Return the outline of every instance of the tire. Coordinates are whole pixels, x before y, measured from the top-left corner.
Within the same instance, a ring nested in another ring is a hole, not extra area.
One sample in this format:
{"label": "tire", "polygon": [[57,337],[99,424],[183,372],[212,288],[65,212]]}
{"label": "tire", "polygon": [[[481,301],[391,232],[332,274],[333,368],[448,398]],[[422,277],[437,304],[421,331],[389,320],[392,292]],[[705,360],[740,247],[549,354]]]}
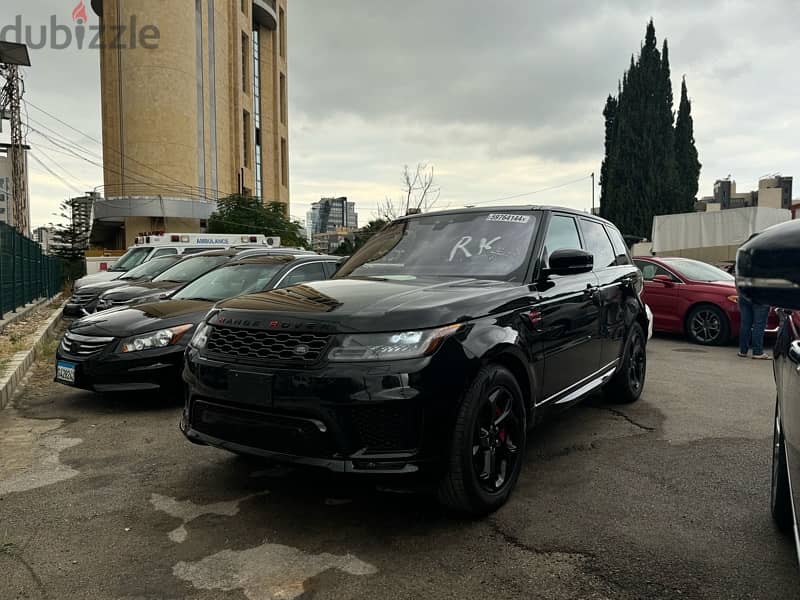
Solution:
{"label": "tire", "polygon": [[612,378],[604,387],[605,398],[610,402],[618,404],[629,404],[635,402],[639,399],[644,388],[647,367],[646,342],[644,331],[639,323],[634,323],[631,328],[626,341],[621,364]]}
{"label": "tire", "polygon": [[709,304],[703,304],[694,307],[687,316],[685,327],[685,332],[690,341],[699,345],[718,346],[727,343],[730,337],[730,326],[727,316],[720,308]]}
{"label": "tire", "polygon": [[773,440],[772,475],[771,480],[770,508],[773,519],[778,529],[782,532],[787,533],[793,531],[793,516],[786,459],[784,438],[781,430],[779,408],[776,400]]}
{"label": "tire", "polygon": [[488,514],[496,510],[507,501],[518,480],[527,440],[527,418],[521,389],[515,377],[506,368],[496,365],[489,365],[482,368],[463,397],[456,418],[454,431],[446,461],[446,473],[439,485],[437,495],[441,504],[458,513],[474,517]]}

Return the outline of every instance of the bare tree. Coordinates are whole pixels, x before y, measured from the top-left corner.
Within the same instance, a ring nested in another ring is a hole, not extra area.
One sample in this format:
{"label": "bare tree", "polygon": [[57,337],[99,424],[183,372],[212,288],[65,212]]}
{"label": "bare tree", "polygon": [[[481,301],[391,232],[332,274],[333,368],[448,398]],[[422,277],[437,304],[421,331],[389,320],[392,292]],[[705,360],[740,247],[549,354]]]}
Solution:
{"label": "bare tree", "polygon": [[402,175],[403,185],[403,198],[396,204],[391,197],[385,197],[384,201],[378,203],[378,213],[381,218],[388,220],[392,220],[400,216],[416,212],[425,212],[431,209],[439,199],[441,191],[440,187],[436,185],[434,166],[426,163],[418,163],[414,172],[405,164]]}

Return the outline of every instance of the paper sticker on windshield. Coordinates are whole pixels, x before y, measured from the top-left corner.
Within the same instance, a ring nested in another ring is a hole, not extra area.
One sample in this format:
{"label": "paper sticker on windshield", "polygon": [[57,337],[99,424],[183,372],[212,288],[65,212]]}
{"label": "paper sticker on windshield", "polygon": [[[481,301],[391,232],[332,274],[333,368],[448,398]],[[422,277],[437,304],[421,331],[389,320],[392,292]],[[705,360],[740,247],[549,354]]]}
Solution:
{"label": "paper sticker on windshield", "polygon": [[530,221],[530,216],[515,214],[492,213],[487,216],[486,221],[504,222],[525,224]]}

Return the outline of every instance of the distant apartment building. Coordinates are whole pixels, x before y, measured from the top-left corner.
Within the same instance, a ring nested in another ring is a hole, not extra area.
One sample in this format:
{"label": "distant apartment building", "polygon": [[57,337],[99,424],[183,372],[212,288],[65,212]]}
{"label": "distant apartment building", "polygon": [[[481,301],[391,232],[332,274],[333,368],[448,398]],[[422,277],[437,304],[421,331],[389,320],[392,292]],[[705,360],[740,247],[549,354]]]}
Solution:
{"label": "distant apartment building", "polygon": [[699,212],[750,207],[780,208],[790,210],[792,206],[792,189],[793,177],[775,175],[761,178],[759,182],[758,190],[746,192],[737,192],[735,180],[729,178],[717,180],[714,185],[713,196],[706,196],[697,201],[695,208]]}
{"label": "distant apartment building", "polygon": [[99,199],[99,194],[91,192],[83,196],[70,199],[68,202],[71,212],[71,220],[73,225],[80,234],[85,237],[87,242],[86,247],[88,248],[88,242],[92,227],[95,202]]}
{"label": "distant apartment building", "polygon": [[[4,223],[12,226],[16,226],[16,222],[14,214],[12,175],[12,162],[10,156],[10,144],[0,143],[0,223]],[[30,223],[30,204],[28,201],[28,215],[27,222]],[[27,164],[27,152],[25,156]],[[25,170],[27,177],[27,167]],[[25,187],[29,190],[29,185]]]}
{"label": "distant apartment building", "polygon": [[40,244],[44,253],[48,255],[52,253],[54,242],[55,229],[51,227],[39,227],[33,230],[33,240]]}
{"label": "distant apartment building", "polygon": [[307,214],[306,227],[312,239],[316,234],[331,233],[343,228],[353,231],[358,229],[358,219],[354,202],[349,202],[345,196],[335,198],[321,198],[319,202],[313,203]]}
{"label": "distant apartment building", "polygon": [[103,29],[133,22],[159,30],[157,42],[148,45],[101,44],[100,59],[104,178],[103,197],[95,201],[92,243],[109,249],[129,246],[140,231],[201,232],[218,199],[237,194],[283,204],[289,216],[287,40],[287,0],[123,0],[90,0]]}
{"label": "distant apartment building", "polygon": [[348,237],[354,236],[354,229],[342,227],[328,232],[318,233],[314,235],[311,244],[314,251],[324,254],[333,254]]}

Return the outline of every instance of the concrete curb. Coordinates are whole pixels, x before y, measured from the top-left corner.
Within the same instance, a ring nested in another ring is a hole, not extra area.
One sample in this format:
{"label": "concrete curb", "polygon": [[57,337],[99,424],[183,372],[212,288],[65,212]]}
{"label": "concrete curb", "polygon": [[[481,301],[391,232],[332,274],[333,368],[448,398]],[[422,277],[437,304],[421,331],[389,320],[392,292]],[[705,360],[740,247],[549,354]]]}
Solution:
{"label": "concrete curb", "polygon": [[21,381],[40,353],[43,345],[52,334],[60,323],[63,303],[54,312],[37,330],[34,334],[34,342],[31,348],[19,352],[12,356],[4,374],[0,376],[0,411],[9,405]]}
{"label": "concrete curb", "polygon": [[0,335],[4,332],[5,328],[23,318],[33,311],[57,297],[57,295],[52,298],[43,298],[34,302],[18,308],[18,312],[14,313],[11,311],[5,311],[5,315],[11,315],[4,319],[0,320]]}

